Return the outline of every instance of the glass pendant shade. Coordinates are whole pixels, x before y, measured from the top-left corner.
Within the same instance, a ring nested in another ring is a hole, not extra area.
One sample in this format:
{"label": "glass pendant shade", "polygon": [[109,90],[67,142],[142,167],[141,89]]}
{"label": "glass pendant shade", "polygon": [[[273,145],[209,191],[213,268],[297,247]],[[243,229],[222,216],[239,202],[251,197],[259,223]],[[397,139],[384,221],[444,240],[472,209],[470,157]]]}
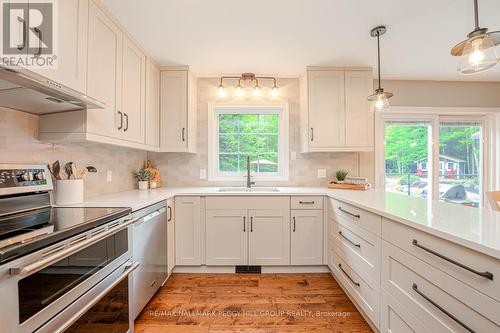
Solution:
{"label": "glass pendant shade", "polygon": [[388,98],[389,98],[393,95],[389,96],[387,95],[389,94],[382,92],[376,92],[376,93],[372,95],[368,98],[372,103],[372,110],[379,112],[387,111],[388,110],[390,106]]}
{"label": "glass pendant shade", "polygon": [[222,98],[226,96],[226,91],[224,87],[225,86],[220,85],[218,88],[218,96]]}
{"label": "glass pendant shade", "polygon": [[242,85],[238,85],[236,88],[236,96],[241,97],[243,97],[245,95],[245,91],[244,90],[241,86]]}
{"label": "glass pendant shade", "polygon": [[496,66],[500,59],[498,57],[495,51],[495,46],[487,34],[478,36],[465,41],[461,57],[457,68],[460,74],[468,75],[469,74],[473,74],[489,70]]}

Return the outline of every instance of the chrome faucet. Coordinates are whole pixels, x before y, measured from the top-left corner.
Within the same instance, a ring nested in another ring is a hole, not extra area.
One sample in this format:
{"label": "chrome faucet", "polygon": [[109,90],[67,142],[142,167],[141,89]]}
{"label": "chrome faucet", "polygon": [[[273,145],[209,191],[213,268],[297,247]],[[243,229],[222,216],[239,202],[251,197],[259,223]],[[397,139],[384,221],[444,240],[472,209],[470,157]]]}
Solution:
{"label": "chrome faucet", "polygon": [[249,189],[253,186],[251,185],[256,185],[254,184],[256,183],[251,181],[251,177],[250,166],[251,168],[250,161],[250,155],[247,155],[247,188]]}

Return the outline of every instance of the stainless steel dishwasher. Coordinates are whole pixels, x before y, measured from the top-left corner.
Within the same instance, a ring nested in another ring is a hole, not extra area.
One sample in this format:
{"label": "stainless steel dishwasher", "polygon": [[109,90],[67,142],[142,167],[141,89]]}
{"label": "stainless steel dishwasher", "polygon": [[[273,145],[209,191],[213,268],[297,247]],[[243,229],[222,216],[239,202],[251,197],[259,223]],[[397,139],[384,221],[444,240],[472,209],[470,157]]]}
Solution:
{"label": "stainless steel dishwasher", "polygon": [[140,262],[138,269],[133,273],[132,312],[134,320],[165,281],[168,275],[167,268],[167,215],[166,200],[133,213],[133,215],[140,219],[133,225],[133,243],[132,247],[134,260]]}

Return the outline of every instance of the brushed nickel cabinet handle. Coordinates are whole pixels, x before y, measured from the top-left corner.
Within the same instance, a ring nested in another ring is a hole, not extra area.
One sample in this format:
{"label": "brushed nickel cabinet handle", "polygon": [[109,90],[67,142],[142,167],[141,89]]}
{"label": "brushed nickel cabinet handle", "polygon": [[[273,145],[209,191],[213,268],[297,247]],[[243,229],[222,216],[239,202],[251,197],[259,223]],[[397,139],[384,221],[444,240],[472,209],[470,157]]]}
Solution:
{"label": "brushed nickel cabinet handle", "polygon": [[475,333],[475,331],[473,330],[453,315],[445,309],[435,302],[429,297],[419,290],[417,284],[413,282],[412,289],[431,304],[446,315],[471,333]]}
{"label": "brushed nickel cabinet handle", "polygon": [[129,119],[128,114],[124,113],[125,118],[126,122],[125,120],[126,128],[125,126],[124,131],[127,131],[129,128]]}
{"label": "brushed nickel cabinet handle", "polygon": [[358,218],[359,220],[360,216],[359,214],[354,214],[350,212],[345,210],[340,206],[339,205],[338,209],[343,212],[347,214],[357,218]]}
{"label": "brushed nickel cabinet handle", "polygon": [[185,138],[185,128],[182,128],[182,134],[181,135],[183,143],[184,142],[186,141]]}
{"label": "brushed nickel cabinet handle", "polygon": [[311,142],[314,141],[314,129],[311,127],[310,131],[311,129],[311,140],[310,138]]}
{"label": "brushed nickel cabinet handle", "polygon": [[39,41],[38,49],[36,53],[34,55],[35,57],[39,57],[42,53],[42,33],[40,29],[38,28],[34,28],[35,33],[37,33]]}
{"label": "brushed nickel cabinet handle", "polygon": [[360,283],[359,282],[355,282],[347,272],[343,269],[341,264],[339,262],[338,266],[340,269],[353,284],[359,287],[360,285]]}
{"label": "brushed nickel cabinet handle", "polygon": [[18,44],[17,48],[20,52],[22,50],[26,47],[27,33],[27,25],[26,21],[22,18],[18,16],[17,18],[19,23],[20,22],[22,26],[22,37],[23,39],[21,44]]}
{"label": "brushed nickel cabinet handle", "polygon": [[167,206],[168,210],[168,217],[167,222],[170,222],[172,219],[172,208],[171,206]]}
{"label": "brushed nickel cabinet handle", "polygon": [[452,259],[435,251],[424,246],[420,245],[416,239],[413,239],[412,244],[417,247],[422,249],[434,255],[455,265],[475,274],[493,281],[493,274],[487,271],[483,272],[481,272],[467,266]]}
{"label": "brushed nickel cabinet handle", "polygon": [[296,232],[296,217],[293,217],[293,232]]}
{"label": "brushed nickel cabinet handle", "polygon": [[352,241],[343,234],[342,231],[338,231],[339,235],[342,237],[354,246],[360,248],[361,246],[361,244],[357,244]]}
{"label": "brushed nickel cabinet handle", "polygon": [[119,125],[118,130],[121,130],[123,127],[123,113],[120,111],[118,111],[118,113],[120,116],[120,127]]}

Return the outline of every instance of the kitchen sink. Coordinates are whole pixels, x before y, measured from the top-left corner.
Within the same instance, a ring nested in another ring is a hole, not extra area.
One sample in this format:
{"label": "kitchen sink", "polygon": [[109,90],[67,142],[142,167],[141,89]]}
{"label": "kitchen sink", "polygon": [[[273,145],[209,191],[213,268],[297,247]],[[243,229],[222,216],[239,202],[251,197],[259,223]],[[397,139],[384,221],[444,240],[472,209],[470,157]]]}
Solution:
{"label": "kitchen sink", "polygon": [[257,192],[257,193],[261,192],[265,193],[272,192],[279,192],[279,189],[275,187],[254,187],[250,188],[244,187],[221,187],[223,188],[218,188],[217,192],[224,192],[228,193],[233,192]]}

